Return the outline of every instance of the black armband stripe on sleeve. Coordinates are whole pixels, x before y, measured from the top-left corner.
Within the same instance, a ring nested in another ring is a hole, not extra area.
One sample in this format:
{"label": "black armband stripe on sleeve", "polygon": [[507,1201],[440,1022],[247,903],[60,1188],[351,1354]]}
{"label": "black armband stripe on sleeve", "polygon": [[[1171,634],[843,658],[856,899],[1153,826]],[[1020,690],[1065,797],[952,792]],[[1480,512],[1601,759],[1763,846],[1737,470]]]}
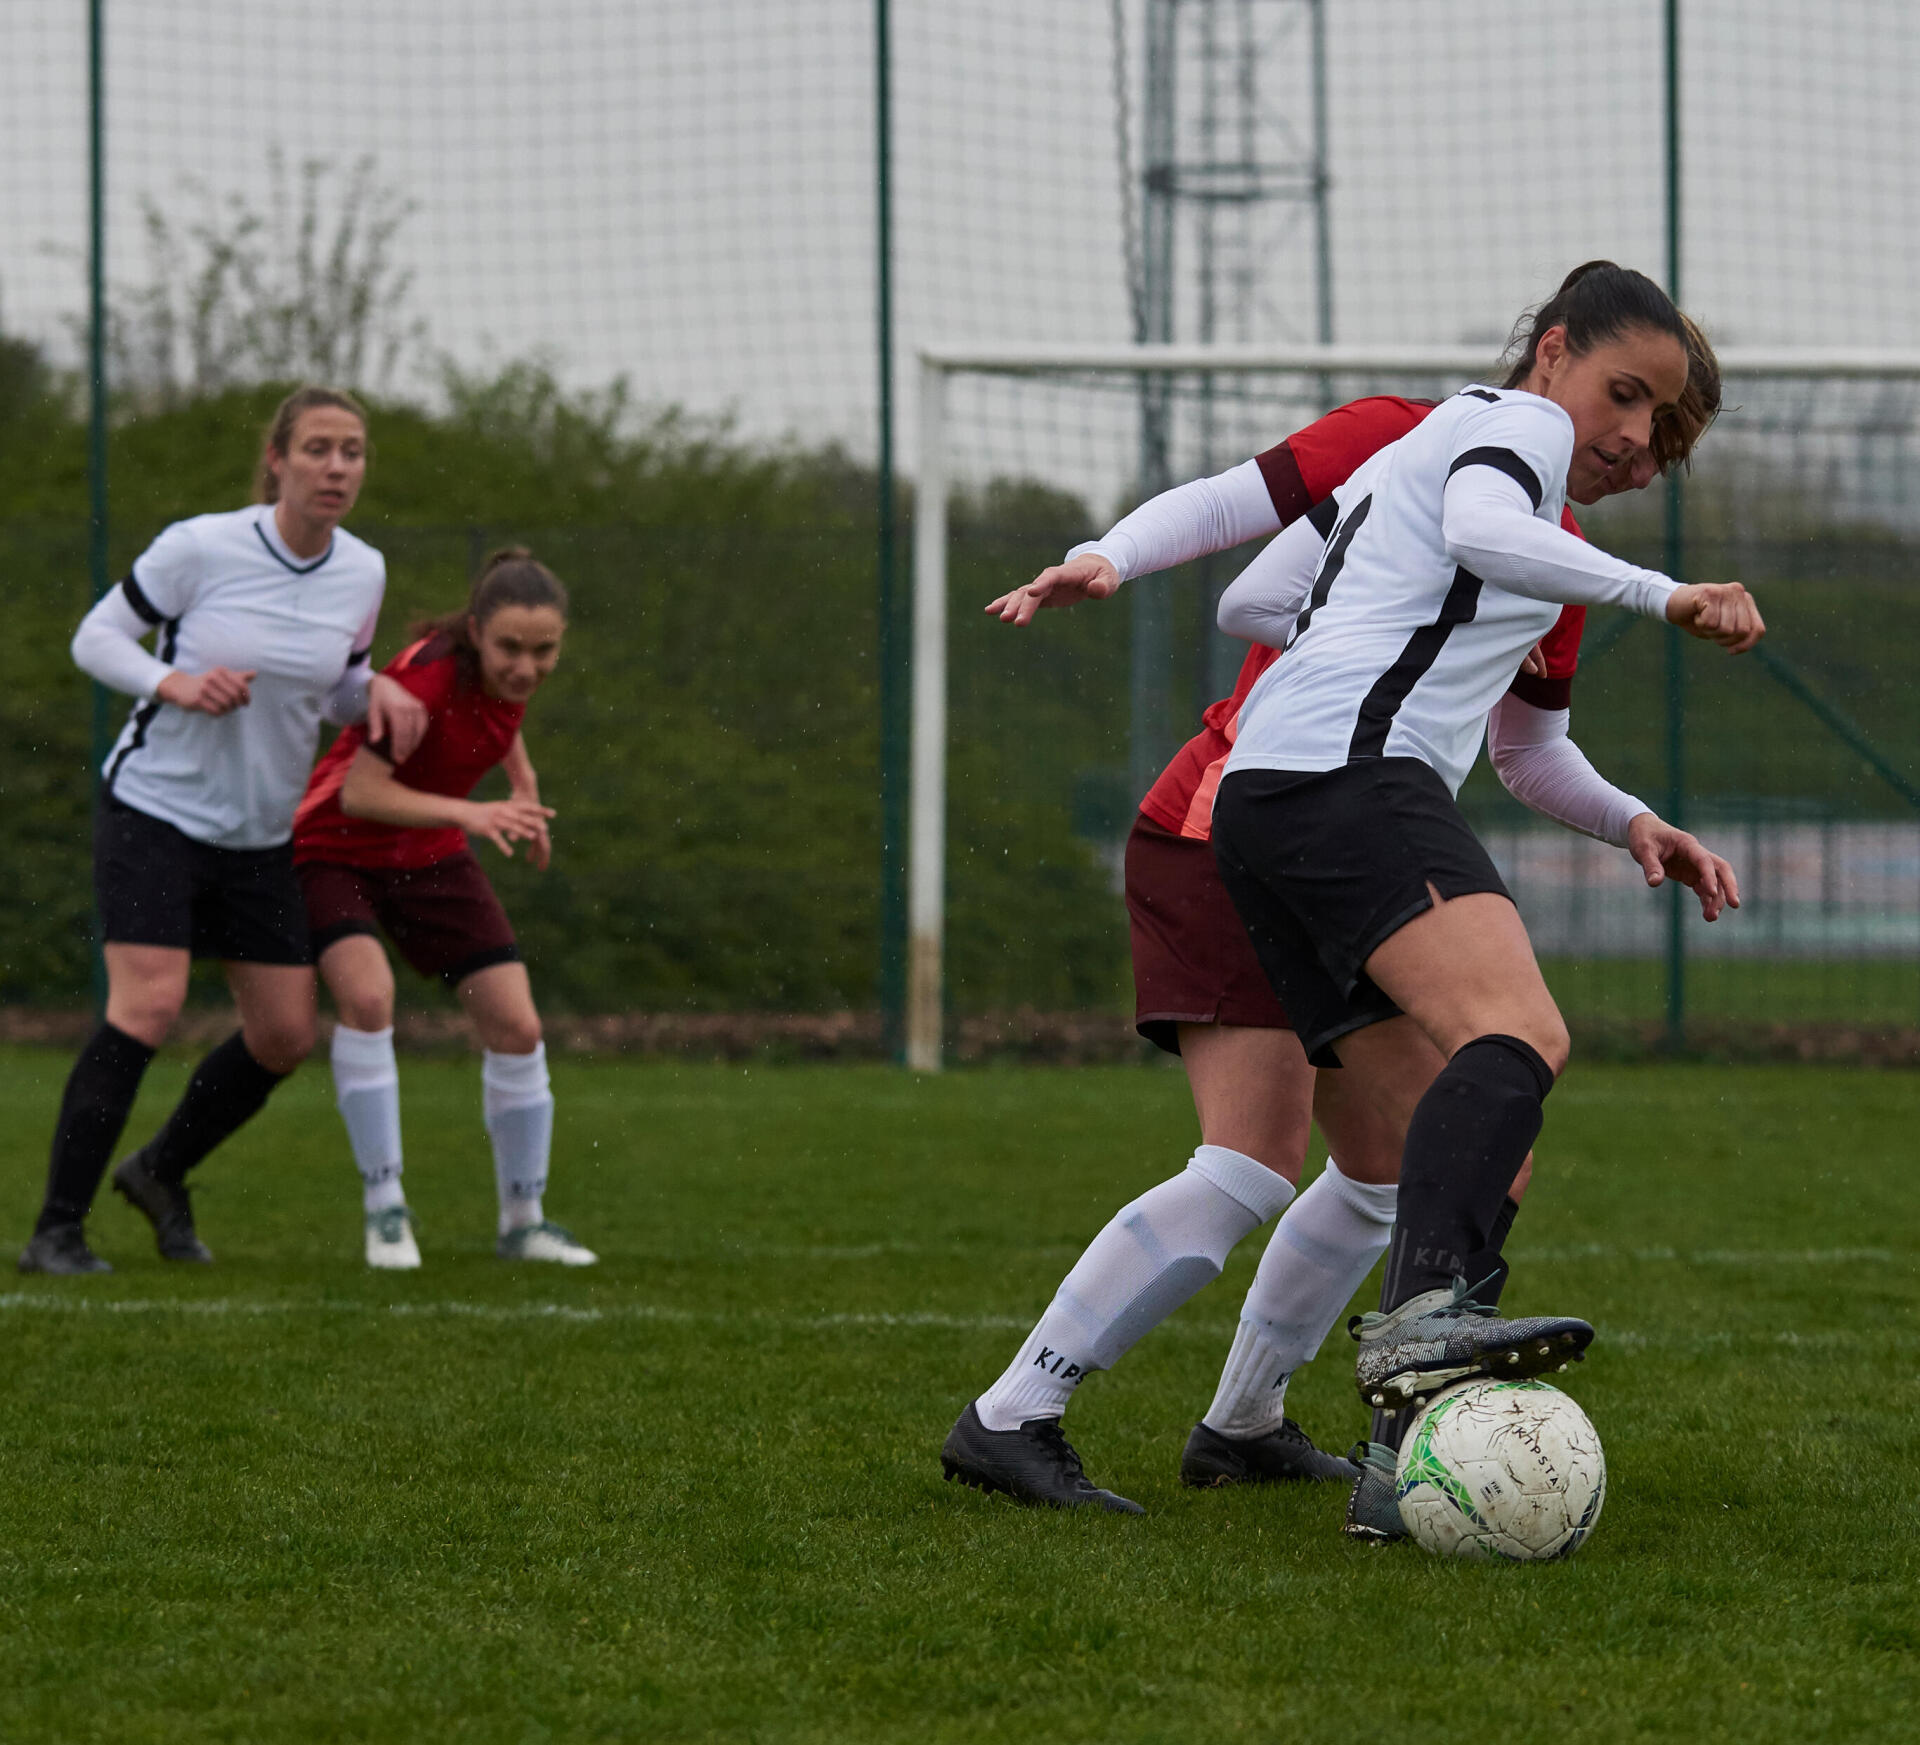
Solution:
{"label": "black armband stripe on sleeve", "polygon": [[1331,495],[1312,507],[1306,518],[1324,540],[1331,537],[1339,518],[1338,504]]}
{"label": "black armband stripe on sleeve", "polygon": [[347,661],[348,668],[366,664],[370,659],[371,647],[351,651]]}
{"label": "black armband stripe on sleeve", "polygon": [[153,605],[138,583],[131,570],[120,584],[124,597],[139,617],[151,626],[157,626],[164,622],[165,615]]}
{"label": "black armband stripe on sleeve", "polygon": [[1511,478],[1523,488],[1536,511],[1540,508],[1544,495],[1543,486],[1530,465],[1511,449],[1496,447],[1480,447],[1461,453],[1449,467],[1448,478],[1468,467],[1478,465],[1489,466]]}
{"label": "black armband stripe on sleeve", "polygon": [[1312,499],[1296,457],[1287,443],[1283,442],[1258,454],[1255,459],[1279,520],[1284,527],[1306,514],[1312,505]]}
{"label": "black armband stripe on sleeve", "polygon": [[1522,672],[1517,674],[1509,689],[1509,694],[1538,709],[1553,711],[1565,710],[1570,707],[1572,683],[1572,677],[1557,678],[1535,675]]}

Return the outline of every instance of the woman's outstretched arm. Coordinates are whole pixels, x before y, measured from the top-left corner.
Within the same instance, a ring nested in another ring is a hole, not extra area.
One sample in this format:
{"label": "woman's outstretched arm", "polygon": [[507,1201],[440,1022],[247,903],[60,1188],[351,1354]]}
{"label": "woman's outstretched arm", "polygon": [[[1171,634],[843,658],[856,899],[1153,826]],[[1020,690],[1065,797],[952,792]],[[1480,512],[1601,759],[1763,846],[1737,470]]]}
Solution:
{"label": "woman's outstretched arm", "polygon": [[1101,539],[1074,547],[1063,564],[1044,569],[1034,581],[995,600],[985,610],[1007,622],[1024,626],[1041,607],[1061,607],[1110,596],[1121,582],[1183,564],[1276,533],[1283,525],[1257,461],[1250,460],[1214,477],[1192,481],[1157,495],[1128,514]]}

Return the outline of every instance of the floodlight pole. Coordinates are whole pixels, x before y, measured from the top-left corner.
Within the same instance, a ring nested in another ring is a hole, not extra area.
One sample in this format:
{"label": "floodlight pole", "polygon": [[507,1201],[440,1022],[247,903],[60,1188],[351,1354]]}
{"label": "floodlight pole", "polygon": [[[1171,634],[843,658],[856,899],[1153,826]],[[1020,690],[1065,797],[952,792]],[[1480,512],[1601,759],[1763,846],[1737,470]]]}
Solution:
{"label": "floodlight pole", "polygon": [[945,897],[947,686],[947,584],[946,369],[924,357],[918,372],[919,459],[915,501],[912,648],[912,729],[909,845],[906,1064],[916,1071],[935,1072],[942,1065],[943,1003],[942,959]]}
{"label": "floodlight pole", "polygon": [[[90,0],[88,18],[89,108],[89,240],[88,415],[89,563],[90,595],[97,602],[109,588],[109,499],[108,494],[105,258],[104,25],[105,0]],[[110,745],[111,705],[108,690],[96,680],[91,687],[91,761],[96,783]],[[93,983],[97,1002],[104,1011],[107,993],[104,959],[97,943],[93,953]]]}

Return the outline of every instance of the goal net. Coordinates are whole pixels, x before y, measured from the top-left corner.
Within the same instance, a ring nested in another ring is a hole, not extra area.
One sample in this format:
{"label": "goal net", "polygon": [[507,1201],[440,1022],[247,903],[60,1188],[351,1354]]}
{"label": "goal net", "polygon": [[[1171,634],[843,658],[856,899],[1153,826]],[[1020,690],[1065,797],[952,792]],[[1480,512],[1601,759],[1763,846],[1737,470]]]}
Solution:
{"label": "goal net", "polygon": [[[1702,835],[1739,869],[1743,909],[1709,928],[1673,893],[1649,893],[1624,855],[1524,812],[1481,765],[1461,796],[1512,888],[1575,1031],[1637,1048],[1662,1042],[1817,1053],[1864,1033],[1920,1029],[1920,712],[1905,655],[1918,631],[1920,353],[1725,349],[1726,408],[1671,505],[1665,485],[1578,512],[1590,537],[1623,557],[1694,580],[1743,579],[1758,592],[1772,631],[1759,654],[1736,662],[1623,612],[1591,615],[1572,722],[1576,739],[1609,777]],[[1438,398],[1496,371],[1492,349],[1342,346],[1282,348],[933,346],[920,354],[916,429],[908,1060],[937,1068],[950,1014],[993,1007],[997,988],[1016,982],[1061,1007],[1114,1003],[1126,996],[1120,853],[1140,796],[1209,702],[1230,692],[1243,650],[1212,628],[1215,601],[1253,547],[1128,585],[1114,601],[1045,615],[1024,632],[985,618],[982,608],[1156,489],[1235,465],[1336,405],[1372,392]],[[1024,858],[1021,914],[983,912],[984,870]]]}

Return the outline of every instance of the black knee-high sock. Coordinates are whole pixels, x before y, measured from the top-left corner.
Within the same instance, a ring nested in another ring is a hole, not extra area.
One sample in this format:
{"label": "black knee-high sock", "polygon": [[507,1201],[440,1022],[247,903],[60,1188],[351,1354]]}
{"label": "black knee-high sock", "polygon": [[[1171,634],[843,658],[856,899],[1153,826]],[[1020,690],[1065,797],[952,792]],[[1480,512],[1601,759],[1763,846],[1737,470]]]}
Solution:
{"label": "black knee-high sock", "polygon": [[104,1021],[85,1044],[67,1079],[52,1146],[47,1188],[35,1231],[83,1221],[132,1108],[142,1077],[156,1050]]}
{"label": "black knee-high sock", "polygon": [[[1519,1211],[1519,1204],[1509,1195],[1503,1199],[1494,1219],[1486,1250],[1477,1256],[1471,1256],[1465,1276],[1473,1286],[1475,1299],[1491,1308],[1497,1305],[1507,1277],[1507,1268],[1502,1255],[1505,1240]],[[1411,1409],[1389,1410],[1375,1408],[1372,1417],[1370,1440],[1398,1451],[1415,1414]]]}
{"label": "black knee-high sock", "polygon": [[1493,1239],[1501,1205],[1543,1122],[1542,1104],[1553,1083],[1552,1072],[1538,1052],[1521,1038],[1490,1034],[1470,1041],[1458,1050],[1420,1100],[1408,1128],[1399,1189],[1395,1232],[1389,1252],[1381,1306],[1388,1311],[1459,1276],[1478,1284],[1473,1265],[1490,1271],[1500,1263]]}
{"label": "black knee-high sock", "polygon": [[161,1180],[179,1183],[187,1172],[256,1113],[284,1076],[262,1067],[246,1049],[241,1032],[234,1033],[198,1064],[182,1097],[158,1135],[146,1148],[148,1167]]}

